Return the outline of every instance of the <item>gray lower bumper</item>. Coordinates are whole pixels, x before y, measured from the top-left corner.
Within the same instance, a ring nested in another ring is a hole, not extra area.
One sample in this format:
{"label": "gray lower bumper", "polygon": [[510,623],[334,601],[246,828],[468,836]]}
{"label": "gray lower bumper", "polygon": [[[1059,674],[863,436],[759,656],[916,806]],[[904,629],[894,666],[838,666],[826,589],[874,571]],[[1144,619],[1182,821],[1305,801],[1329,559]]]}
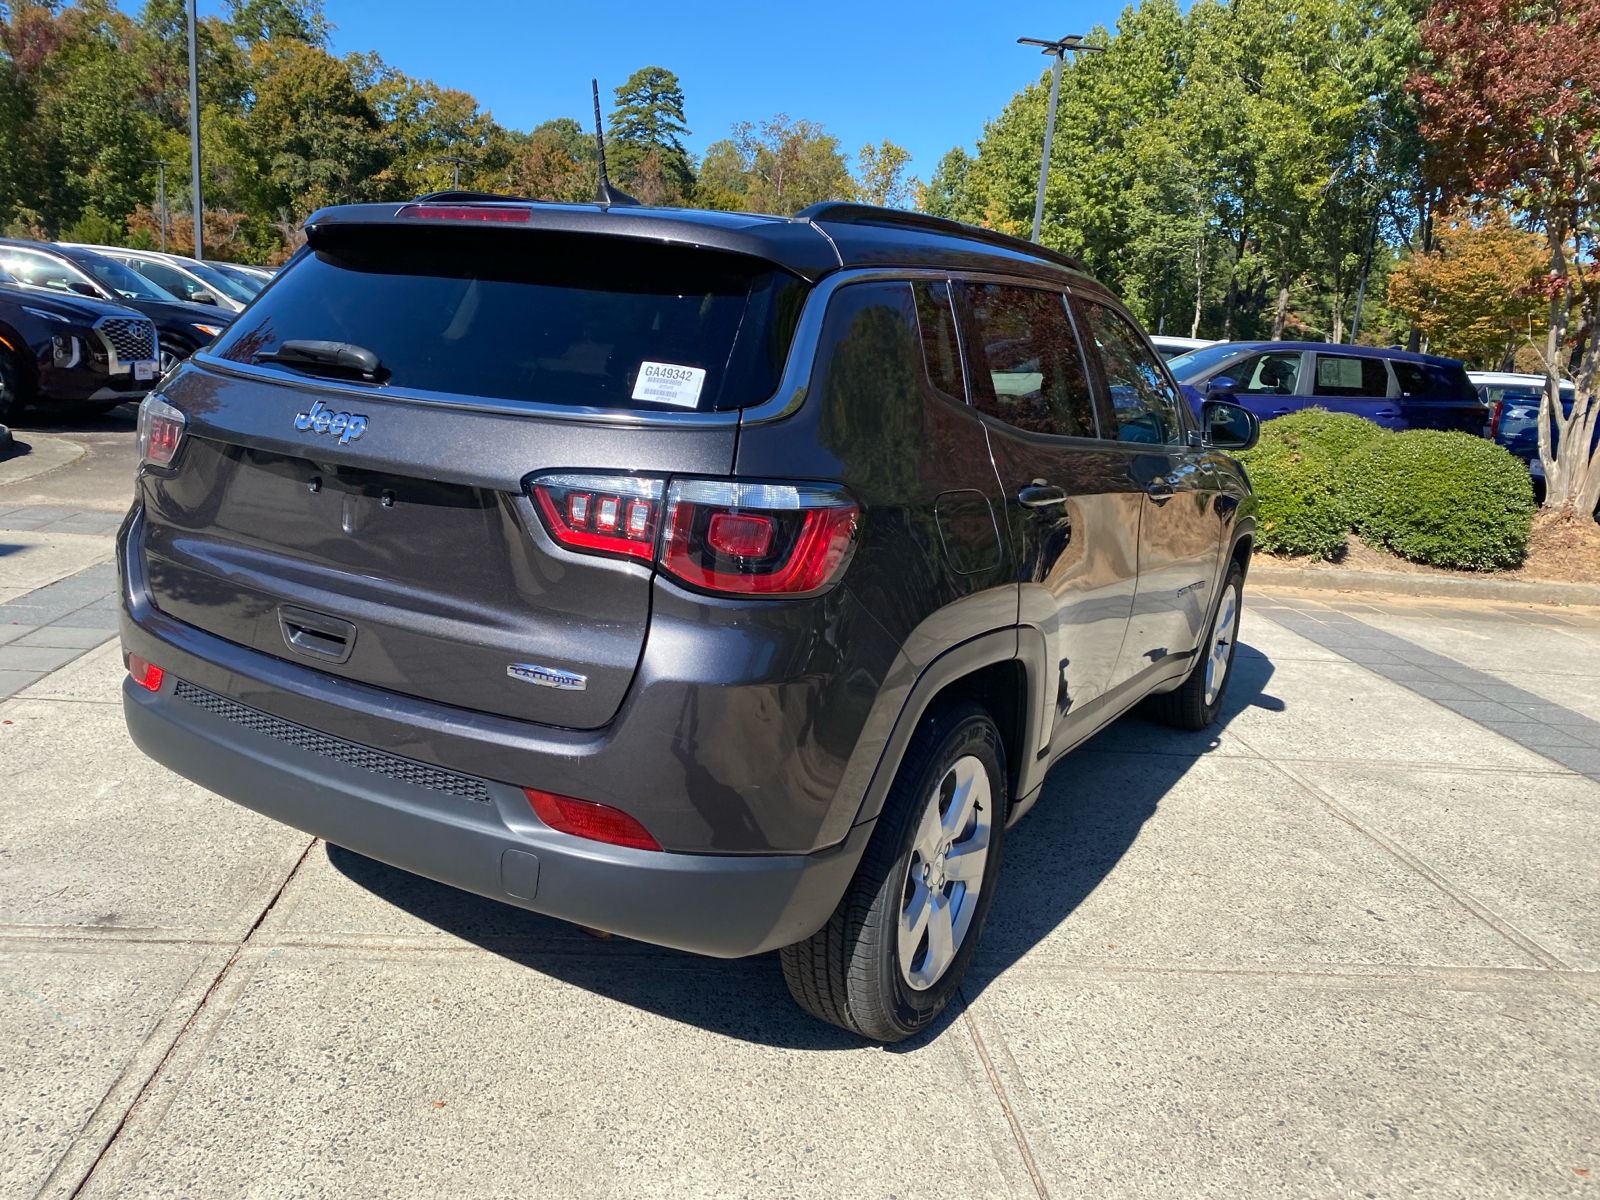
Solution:
{"label": "gray lower bumper", "polygon": [[833,850],[807,856],[718,856],[632,850],[556,833],[539,823],[517,788],[490,783],[488,802],[457,796],[366,770],[259,732],[176,697],[170,676],[155,695],[126,680],[123,705],[130,734],[143,753],[212,791],[334,844],[429,878],[520,907],[647,942],[719,957],[752,955],[803,939],[822,926],[845,889],[871,833],[871,822],[854,828],[848,840]]}

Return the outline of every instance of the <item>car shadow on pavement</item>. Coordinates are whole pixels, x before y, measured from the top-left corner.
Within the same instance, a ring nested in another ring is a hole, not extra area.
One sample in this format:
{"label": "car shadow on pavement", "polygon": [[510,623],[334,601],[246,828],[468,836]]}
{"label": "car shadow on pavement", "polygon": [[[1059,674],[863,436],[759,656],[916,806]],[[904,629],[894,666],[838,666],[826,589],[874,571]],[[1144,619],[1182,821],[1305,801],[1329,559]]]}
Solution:
{"label": "car shadow on pavement", "polygon": [[[839,1050],[860,1048],[864,1040],[811,1018],[794,1004],[784,986],[776,952],[742,960],[718,960],[651,946],[618,937],[596,937],[572,925],[440,884],[329,844],[328,862],[348,879],[406,913],[529,970],[643,1011],[742,1041],[790,1049]],[[1164,796],[1200,757],[1216,749],[1221,729],[1246,706],[1282,707],[1263,691],[1274,670],[1263,654],[1241,643],[1219,726],[1195,734],[1172,730],[1133,714],[1119,721],[1054,768],[1037,807],[1008,834],[1001,884],[979,954],[962,992],[969,999],[1068,918],[1120,861]],[[925,1044],[961,1015],[954,1003],[928,1031],[890,1050],[911,1050]]]}

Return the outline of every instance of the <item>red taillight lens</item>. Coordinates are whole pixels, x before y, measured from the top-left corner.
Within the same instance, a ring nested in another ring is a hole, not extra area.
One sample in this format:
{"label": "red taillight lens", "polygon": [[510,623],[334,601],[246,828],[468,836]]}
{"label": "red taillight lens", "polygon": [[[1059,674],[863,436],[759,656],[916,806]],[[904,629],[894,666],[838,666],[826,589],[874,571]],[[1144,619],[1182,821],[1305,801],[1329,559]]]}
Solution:
{"label": "red taillight lens", "polygon": [[770,547],[773,533],[773,522],[769,517],[723,512],[712,514],[707,528],[706,543],[714,551],[727,557],[760,557],[766,555]]}
{"label": "red taillight lens", "polygon": [[737,482],[717,480],[674,480],[667,497],[666,534],[660,560],[663,568],[684,583],[710,591],[752,595],[800,595],[821,589],[840,575],[853,543],[858,507],[843,489],[821,485]]}
{"label": "red taillight lens", "polygon": [[142,401],[139,409],[137,440],[140,458],[144,462],[159,466],[168,466],[175,457],[186,428],[186,418],[183,412],[167,402],[159,395],[151,394]]}
{"label": "red taillight lens", "polygon": [[165,674],[162,669],[135,655],[129,654],[127,658],[127,669],[134,682],[152,692],[159,691]]}
{"label": "red taillight lens", "polygon": [[576,474],[552,474],[530,481],[529,489],[553,539],[567,548],[610,553],[648,560],[652,558],[664,483],[650,477]]}
{"label": "red taillight lens", "polygon": [[635,818],[611,806],[528,788],[524,792],[537,817],[553,830],[596,841],[639,849],[659,851],[663,848]]}
{"label": "red taillight lens", "polygon": [[418,219],[527,223],[531,218],[531,210],[524,207],[509,207],[485,204],[477,205],[414,204],[401,207],[395,216]]}
{"label": "red taillight lens", "polygon": [[1492,407],[1489,434],[1490,441],[1498,436],[1498,430],[1502,415],[1504,404],[1504,400],[1497,400]]}

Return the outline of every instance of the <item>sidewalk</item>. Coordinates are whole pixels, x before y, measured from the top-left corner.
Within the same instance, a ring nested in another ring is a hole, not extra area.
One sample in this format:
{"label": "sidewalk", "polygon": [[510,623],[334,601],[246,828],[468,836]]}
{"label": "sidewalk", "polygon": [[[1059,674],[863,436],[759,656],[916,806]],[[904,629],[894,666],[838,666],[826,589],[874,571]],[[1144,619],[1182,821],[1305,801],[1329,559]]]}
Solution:
{"label": "sidewalk", "polygon": [[[964,998],[925,1036],[886,1050],[812,1021],[788,1001],[774,956],[724,963],[609,939],[436,885],[301,835],[209,795],[142,758],[122,731],[115,639],[42,673],[0,708],[0,1195],[736,1197],[1580,1196],[1600,1178],[1600,854],[1600,787],[1581,752],[1600,721],[1600,613],[1447,602],[1377,604],[1274,592],[1250,596],[1224,725],[1190,736],[1127,717],[1056,768],[1039,805],[1010,835],[1001,890]],[[112,639],[114,596],[97,560],[0,607],[40,617],[32,631],[78,628]],[[64,538],[110,536],[12,512],[0,518]]]}

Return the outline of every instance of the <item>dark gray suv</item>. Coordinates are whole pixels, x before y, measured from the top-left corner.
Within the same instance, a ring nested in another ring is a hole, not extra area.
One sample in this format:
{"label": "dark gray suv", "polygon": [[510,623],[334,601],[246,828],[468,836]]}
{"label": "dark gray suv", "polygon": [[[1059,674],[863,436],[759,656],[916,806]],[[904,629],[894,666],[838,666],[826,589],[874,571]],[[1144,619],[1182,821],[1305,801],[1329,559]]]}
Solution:
{"label": "dark gray suv", "polygon": [[791,992],[814,1015],[879,1040],[905,1038],[940,1012],[972,956],[996,883],[1005,831],[1035,802],[1050,764],[1137,703],[1187,729],[1215,720],[1228,678],[1255,518],[1246,477],[1227,452],[1255,440],[1256,419],[1230,403],[1207,404],[1200,429],[1145,335],[1076,262],[1006,236],[913,214],[831,203],[788,218],[450,196],[322,210],[307,223],[308,244],[219,339],[165,379],[141,410],[138,498],[120,534],[126,722],[144,752],[217,793],[361,854],[511,904],[653,943],[729,958],[778,949]]}

